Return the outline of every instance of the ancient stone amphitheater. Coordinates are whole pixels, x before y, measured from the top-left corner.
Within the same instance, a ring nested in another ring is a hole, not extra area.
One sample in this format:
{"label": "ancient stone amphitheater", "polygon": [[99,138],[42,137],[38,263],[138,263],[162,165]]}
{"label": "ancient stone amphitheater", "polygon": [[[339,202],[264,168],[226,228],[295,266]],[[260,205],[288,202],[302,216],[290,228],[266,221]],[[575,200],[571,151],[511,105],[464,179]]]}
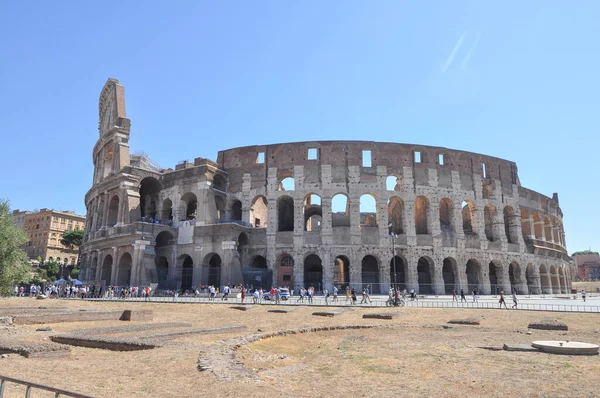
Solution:
{"label": "ancient stone amphitheater", "polygon": [[86,195],[87,219],[82,256],[82,279],[91,282],[122,285],[153,285],[161,289],[192,289],[198,285],[251,284],[255,286],[314,286],[318,290],[350,285],[358,289],[369,285],[372,292],[386,292],[393,283],[426,294],[443,294],[462,289],[468,292],[477,287],[482,294],[516,290],[519,294],[566,293],[571,287],[572,271],[566,249],[561,210],[556,193],[551,198],[521,186],[516,163],[494,157],[439,147],[365,141],[321,141],[250,146],[219,151],[216,161],[200,158],[179,164],[173,169],[159,169],[147,157],[129,154],[130,120],[126,117],[123,85],[110,78],[101,92],[99,110],[99,138],[93,150],[94,174],[92,187]]}

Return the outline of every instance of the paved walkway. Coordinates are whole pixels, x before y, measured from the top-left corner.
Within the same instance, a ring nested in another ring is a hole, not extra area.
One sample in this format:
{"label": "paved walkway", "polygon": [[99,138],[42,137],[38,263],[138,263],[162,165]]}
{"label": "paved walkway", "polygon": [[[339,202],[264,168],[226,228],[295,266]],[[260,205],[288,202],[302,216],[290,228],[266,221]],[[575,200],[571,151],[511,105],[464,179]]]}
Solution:
{"label": "paved walkway", "polygon": [[[600,313],[600,297],[588,298],[585,303],[581,298],[573,299],[572,295],[563,295],[527,296],[518,296],[518,310],[545,311],[575,312]],[[472,302],[472,296],[467,297],[468,302],[453,302],[451,296],[422,296],[417,300],[412,301],[409,299],[405,301],[407,307],[440,308],[468,308],[499,309],[498,296],[488,295],[490,296],[480,296],[478,302]],[[152,297],[150,301],[154,303],[160,302],[169,303],[188,303],[241,304],[241,299],[230,297],[226,302],[219,297],[212,301],[203,297],[199,298],[179,296],[180,297]],[[290,306],[310,306],[319,307],[326,306],[323,295],[313,298],[313,303],[309,304],[307,298],[302,302],[298,302],[298,296],[293,296],[289,300],[281,301],[281,305]],[[356,307],[374,308],[386,306],[387,296],[378,295],[371,297],[371,303],[359,304],[361,297],[358,299]],[[125,299],[111,298],[102,298],[100,299],[85,299],[92,301],[109,301],[144,302],[144,298],[131,298]],[[329,299],[328,307],[341,307],[350,306],[350,302],[346,302],[345,296],[340,296],[337,303]],[[510,309],[513,303],[512,296],[506,296],[506,304]],[[274,305],[274,303],[264,299],[260,305]],[[246,297],[244,304],[252,305],[253,299]]]}

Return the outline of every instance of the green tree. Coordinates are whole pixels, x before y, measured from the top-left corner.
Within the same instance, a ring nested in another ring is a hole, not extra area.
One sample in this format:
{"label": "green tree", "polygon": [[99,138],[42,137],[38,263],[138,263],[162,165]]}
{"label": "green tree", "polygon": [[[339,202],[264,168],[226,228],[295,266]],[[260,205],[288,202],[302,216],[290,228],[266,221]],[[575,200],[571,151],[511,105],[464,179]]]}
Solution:
{"label": "green tree", "polygon": [[80,273],[80,269],[78,268],[73,268],[71,271],[70,275],[71,279],[77,279]]}
{"label": "green tree", "polygon": [[23,282],[28,282],[31,276],[31,266],[28,261],[26,253],[22,250],[22,246],[28,241],[28,236],[26,232],[17,226],[11,213],[8,200],[0,199],[0,295],[9,295],[16,284]]}
{"label": "green tree", "polygon": [[47,262],[47,271],[46,269],[48,279],[52,281],[56,280],[58,276],[60,273],[60,264],[56,260],[52,260]]}
{"label": "green tree", "polygon": [[69,249],[77,248],[82,245],[83,240],[84,232],[83,230],[74,230],[72,231],[68,231],[64,233],[60,243]]}

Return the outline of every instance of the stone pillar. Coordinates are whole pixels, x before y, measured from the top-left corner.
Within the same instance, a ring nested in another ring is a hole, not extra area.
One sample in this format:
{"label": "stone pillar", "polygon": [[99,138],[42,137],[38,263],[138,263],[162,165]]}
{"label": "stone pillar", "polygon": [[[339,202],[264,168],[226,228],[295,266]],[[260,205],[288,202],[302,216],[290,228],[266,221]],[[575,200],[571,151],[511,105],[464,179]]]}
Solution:
{"label": "stone pillar", "polygon": [[113,252],[112,254],[113,262],[111,270],[110,285],[114,286],[117,282],[118,266],[118,260],[119,260],[117,256],[118,252],[118,247],[112,247]]}
{"label": "stone pillar", "polygon": [[106,227],[108,223],[108,214],[109,200],[108,195],[106,192],[103,194],[104,202],[104,206],[102,216],[102,227]]}
{"label": "stone pillar", "polygon": [[294,230],[293,235],[303,235],[305,230],[304,215],[304,204],[302,199],[294,198]]}
{"label": "stone pillar", "polygon": [[416,240],[415,217],[415,207],[414,200],[408,200],[404,202],[404,212],[403,216],[406,228],[405,232],[407,237],[407,244],[410,248],[416,246]]}
{"label": "stone pillar", "polygon": [[331,235],[333,234],[332,225],[332,197],[321,197],[322,214],[322,218],[321,233],[324,245],[327,244],[332,244]]}
{"label": "stone pillar", "polygon": [[[540,240],[546,241],[545,232],[544,222],[543,221],[533,222],[534,228],[533,233],[535,238],[535,227],[539,225],[540,226],[541,234]],[[537,240],[537,237],[536,238]]]}
{"label": "stone pillar", "polygon": [[330,250],[324,249],[319,253],[321,257],[321,263],[323,268],[322,281],[322,286],[321,290],[326,289],[331,292],[332,290],[334,278],[334,264],[332,261]]}
{"label": "stone pillar", "polygon": [[437,236],[441,234],[441,230],[439,212],[440,205],[439,202],[430,202],[428,207],[427,218],[428,228],[428,232],[433,236]]}
{"label": "stone pillar", "polygon": [[293,269],[294,287],[295,294],[298,294],[300,287],[304,286],[304,260],[303,256],[299,254],[293,255],[294,263]]}
{"label": "stone pillar", "polygon": [[548,272],[544,272],[544,273],[540,272],[539,275],[540,275],[541,291],[544,294],[551,294],[553,293],[552,286],[550,278],[550,274]]}
{"label": "stone pillar", "polygon": [[417,269],[418,263],[418,259],[415,255],[411,255],[406,257],[407,263],[407,272],[406,277],[407,291],[413,288],[418,292],[419,288],[418,281],[418,273]]}
{"label": "stone pillar", "polygon": [[362,244],[362,236],[360,226],[360,201],[359,197],[353,196],[350,199],[350,230],[352,242],[353,245],[358,245]]}
{"label": "stone pillar", "polygon": [[[487,247],[487,239],[485,231],[485,225],[484,206],[477,203],[475,213],[476,213],[475,222],[472,226],[474,231],[476,231],[479,238],[481,242],[481,248],[485,250]],[[472,224],[474,220],[472,216]]]}
{"label": "stone pillar", "polygon": [[445,292],[445,285],[443,277],[443,260],[437,258],[433,267],[431,267],[433,270],[432,280],[433,286],[433,291],[435,295],[443,295]]}
{"label": "stone pillar", "polygon": [[481,263],[482,271],[481,273],[483,277],[479,282],[479,290],[480,294],[487,295],[492,294],[492,289],[490,281],[489,270],[489,263]]}
{"label": "stone pillar", "polygon": [[462,215],[462,202],[453,202],[452,226],[455,232],[456,239],[464,239],[464,235]]}

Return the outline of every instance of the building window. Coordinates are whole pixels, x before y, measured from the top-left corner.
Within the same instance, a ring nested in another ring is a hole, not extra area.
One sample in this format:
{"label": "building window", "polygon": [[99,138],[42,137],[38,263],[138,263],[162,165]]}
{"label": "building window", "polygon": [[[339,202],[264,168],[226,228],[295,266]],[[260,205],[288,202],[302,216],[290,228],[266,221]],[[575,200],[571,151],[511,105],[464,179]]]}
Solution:
{"label": "building window", "polygon": [[417,163],[421,163],[421,152],[419,151],[414,151],[414,162]]}
{"label": "building window", "polygon": [[318,160],[318,148],[309,148],[308,151],[308,160]]}
{"label": "building window", "polygon": [[439,165],[444,165],[444,154],[438,154],[438,161]]}
{"label": "building window", "polygon": [[263,164],[265,161],[265,153],[263,152],[259,152],[257,155],[256,163],[259,164]]}
{"label": "building window", "polygon": [[371,151],[369,150],[363,150],[362,153],[362,166],[365,167],[370,167],[372,166],[371,157]]}

